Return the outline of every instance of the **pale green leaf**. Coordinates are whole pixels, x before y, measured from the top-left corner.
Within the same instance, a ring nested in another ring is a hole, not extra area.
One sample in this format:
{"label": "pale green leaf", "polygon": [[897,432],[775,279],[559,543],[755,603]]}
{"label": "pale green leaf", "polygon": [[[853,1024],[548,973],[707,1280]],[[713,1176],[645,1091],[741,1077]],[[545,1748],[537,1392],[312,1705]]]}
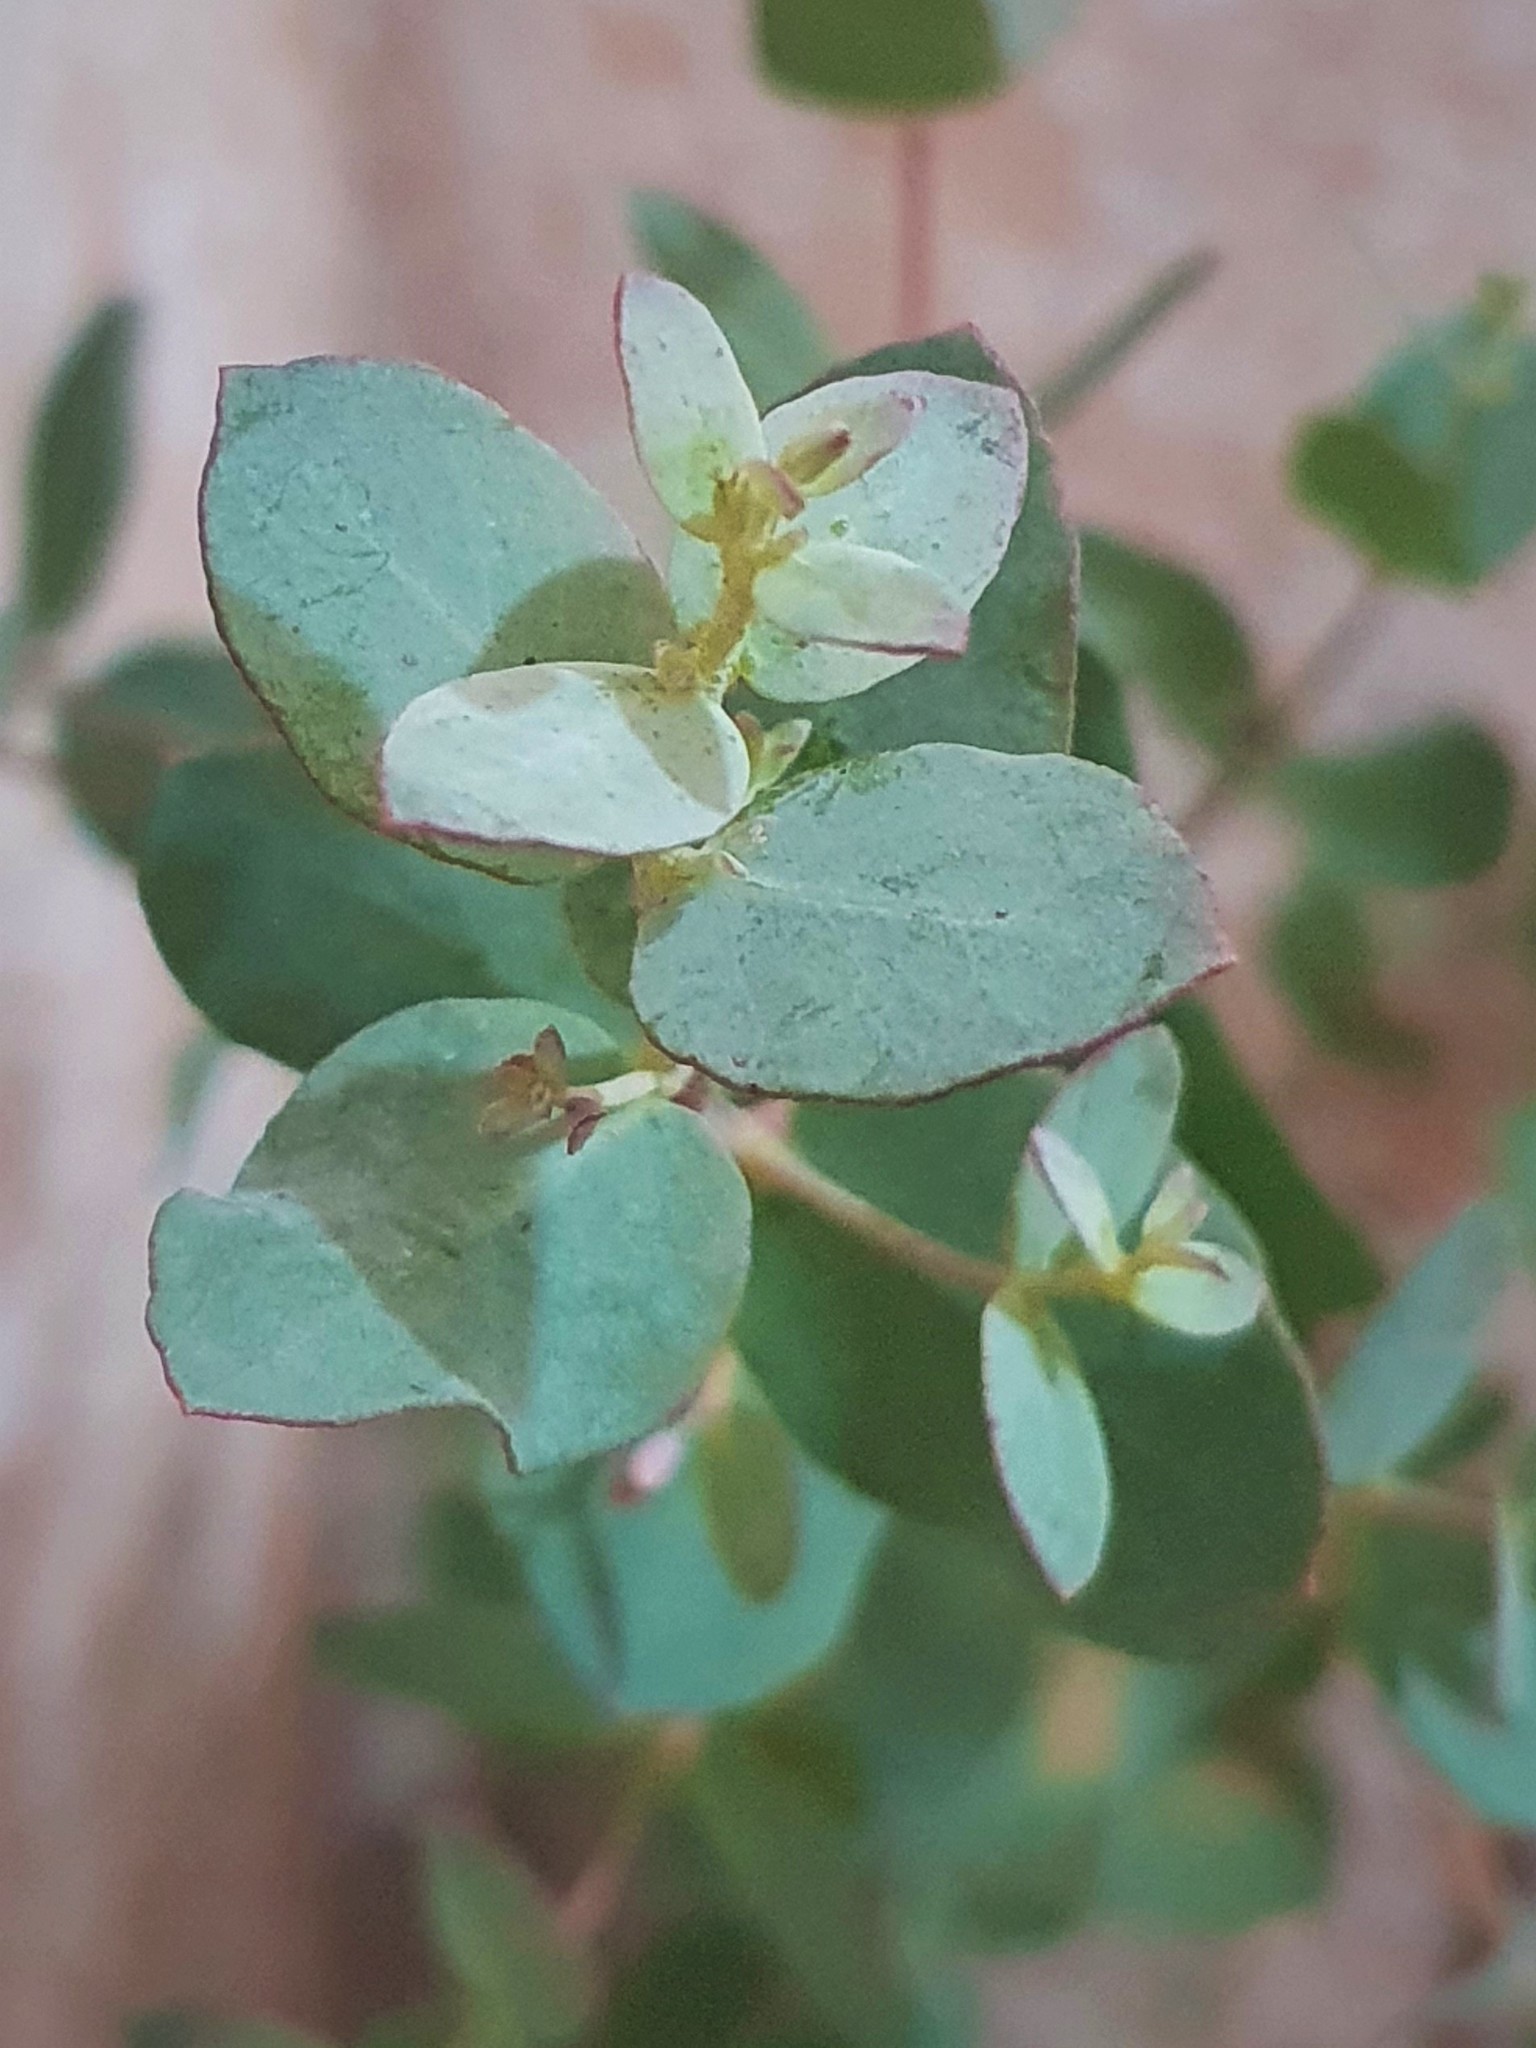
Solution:
{"label": "pale green leaf", "polygon": [[663,693],[651,672],[637,667],[568,663],[484,672],[443,685],[409,703],[386,735],[381,761],[381,798],[390,830],[494,848],[526,845],[617,857],[662,850],[711,837],[741,809],[748,795],[750,764],[742,734],[715,702],[703,696]]}
{"label": "pale green leaf", "polygon": [[759,411],[726,338],[706,304],[668,278],[635,272],[622,280],[616,310],[618,348],[637,456],[662,505],[679,524],[705,516],[713,509],[716,484],[747,462],[764,460],[765,446]]}
{"label": "pale green leaf", "polygon": [[629,203],[630,230],[649,269],[681,285],[710,310],[726,337],[759,408],[775,406],[819,377],[828,368],[829,354],[810,309],[753,248],[723,224],[675,196],[652,190],[632,193]]}
{"label": "pale green leaf", "polygon": [[1492,1203],[1478,1203],[1465,1210],[1414,1267],[1369,1324],[1328,1386],[1323,1409],[1330,1472],[1337,1485],[1353,1485],[1386,1478],[1415,1452],[1446,1417],[1481,1365],[1480,1334],[1514,1270],[1514,1251],[1503,1215]]}
{"label": "pale green leaf", "polygon": [[1065,1600],[1079,1593],[1098,1569],[1110,1527],[1112,1490],[1105,1445],[1094,1403],[1070,1353],[1052,1329],[1028,1326],[996,1301],[982,1313],[982,1345],[985,1403],[999,1475],[1015,1516],[1045,1577]]}
{"label": "pale green leaf", "polygon": [[899,653],[961,653],[966,643],[969,619],[936,576],[901,555],[844,541],[813,540],[759,577],[755,593],[760,617],[779,630],[807,642]]}
{"label": "pale green leaf", "polygon": [[227,1199],[182,1192],[162,1208],[152,1240],[151,1330],[188,1410],[296,1422],[342,1422],[408,1409],[468,1407],[492,1418],[522,1469],[567,1463],[652,1430],[695,1386],[734,1313],[748,1266],[748,1202],[739,1174],[698,1117],[652,1096],[607,1115],[573,1157],[555,1129],[515,1134],[488,1127],[498,1064],[530,1051],[541,1029],[558,1028],[577,1084],[614,1067],[612,1044],[584,1019],[529,1003],[457,1001],[427,1004],[371,1027],[311,1072],[268,1129]]}
{"label": "pale green leaf", "polygon": [[1265,1284],[1261,1272],[1239,1254],[1223,1246],[1196,1241],[1178,1247],[1192,1263],[1159,1262],[1141,1272],[1129,1297],[1137,1312],[1185,1336],[1218,1338],[1245,1328],[1253,1322],[1264,1302]]}
{"label": "pale green leaf", "polygon": [[129,483],[132,383],[140,314],[134,302],[118,299],[105,302],[87,319],[52,373],[33,424],[26,471],[20,609],[29,631],[50,631],[68,624],[91,594],[102,573]]}
{"label": "pale green leaf", "polygon": [[647,1031],[666,1049],[734,1086],[768,1093],[872,1100],[922,1097],[1000,1071],[1059,1058],[1123,1031],[1227,960],[1203,880],[1183,845],[1130,784],[1110,771],[1062,756],[1012,756],[950,746],[925,746],[793,781],[770,807],[730,827],[720,843],[729,858],[695,889],[642,917],[631,992]]}
{"label": "pale green leaf", "polygon": [[[467,674],[533,662],[646,662],[670,627],[669,609],[656,576],[617,517],[571,468],[478,394],[422,367],[322,358],[280,367],[228,370],[221,386],[218,425],[203,492],[203,545],[215,615],[226,643],[314,779],[342,807],[370,823],[377,818],[376,754],[386,730],[415,697]],[[496,865],[495,857],[457,849],[470,864]]]}
{"label": "pale green leaf", "polygon": [[1045,1120],[1031,1135],[1028,1150],[1028,1164],[1082,1248],[1101,1271],[1111,1272],[1120,1264],[1121,1254],[1114,1213],[1092,1166],[1058,1130]]}

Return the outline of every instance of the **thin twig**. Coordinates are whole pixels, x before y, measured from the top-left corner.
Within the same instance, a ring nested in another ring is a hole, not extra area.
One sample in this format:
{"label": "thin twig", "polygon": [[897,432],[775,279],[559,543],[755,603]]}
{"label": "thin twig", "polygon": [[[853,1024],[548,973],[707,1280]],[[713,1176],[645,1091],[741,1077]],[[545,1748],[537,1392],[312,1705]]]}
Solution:
{"label": "thin twig", "polygon": [[1491,1535],[1493,1524],[1493,1504],[1474,1496],[1414,1482],[1390,1481],[1347,1489],[1345,1497],[1351,1503],[1380,1518],[1485,1537]]}
{"label": "thin twig", "polygon": [[561,1932],[574,1945],[586,1945],[600,1935],[613,1919],[650,1822],[669,1787],[696,1762],[704,1739],[704,1725],[696,1720],[679,1718],[663,1722],[641,1759],[591,1857],[563,1897],[555,1916]]}
{"label": "thin twig", "polygon": [[1305,721],[1332,689],[1345,679],[1380,626],[1389,599],[1385,584],[1373,575],[1365,576],[1292,677],[1266,708],[1249,741],[1218,769],[1177,824],[1181,835],[1193,841],[1208,831],[1255,782],[1294,749]]}
{"label": "thin twig", "polygon": [[907,340],[926,336],[934,324],[935,210],[935,138],[932,123],[911,119],[900,126],[897,133],[898,211],[897,262],[898,333]]}
{"label": "thin twig", "polygon": [[744,1117],[726,1129],[727,1143],[750,1186],[761,1192],[782,1195],[805,1206],[891,1263],[902,1265],[943,1286],[990,1299],[1009,1278],[1006,1267],[971,1257],[899,1221],[820,1173],[783,1142],[763,1132],[761,1126]]}

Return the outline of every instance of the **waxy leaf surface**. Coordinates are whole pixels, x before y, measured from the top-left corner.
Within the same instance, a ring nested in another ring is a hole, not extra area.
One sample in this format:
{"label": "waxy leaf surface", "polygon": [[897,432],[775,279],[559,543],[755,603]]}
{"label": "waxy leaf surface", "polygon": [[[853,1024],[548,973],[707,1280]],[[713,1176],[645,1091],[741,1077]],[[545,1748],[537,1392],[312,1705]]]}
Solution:
{"label": "waxy leaf surface", "polygon": [[736,1306],[748,1264],[748,1199],[737,1171],[696,1115],[652,1098],[612,1112],[572,1157],[555,1129],[515,1135],[481,1128],[500,1062],[530,1051],[542,1028],[559,1029],[577,1082],[614,1069],[612,1042],[584,1019],[531,1003],[450,1001],[401,1013],[362,1033],[310,1074],[270,1126],[227,1199],[183,1192],[163,1207],[152,1240],[151,1330],[188,1410],[293,1422],[344,1422],[407,1409],[467,1407],[492,1418],[520,1469],[570,1462],[650,1431],[695,1387]]}
{"label": "waxy leaf surface", "polygon": [[1029,63],[1070,19],[1073,0],[918,0],[845,0],[833,11],[817,0],[756,0],[756,45],[759,64],[769,83],[789,97],[823,103],[844,112],[878,115],[933,113],[1005,92],[1019,67]]}
{"label": "waxy leaf surface", "polygon": [[631,992],[644,1025],[662,1047],[736,1087],[774,1094],[874,1100],[920,1098],[996,1072],[1055,1059],[1126,1030],[1228,959],[1201,876],[1182,843],[1121,776],[1063,756],[1000,756],[965,747],[927,746],[802,778],[770,808],[739,821],[720,842],[733,863],[642,918]]}

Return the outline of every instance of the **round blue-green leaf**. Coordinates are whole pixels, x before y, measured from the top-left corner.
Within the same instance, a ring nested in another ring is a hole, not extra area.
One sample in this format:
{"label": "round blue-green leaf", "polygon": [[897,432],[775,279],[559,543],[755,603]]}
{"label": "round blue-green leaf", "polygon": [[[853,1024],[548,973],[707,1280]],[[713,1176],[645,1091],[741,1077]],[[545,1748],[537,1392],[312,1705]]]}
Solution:
{"label": "round blue-green leaf", "polygon": [[924,745],[805,777],[722,835],[723,858],[696,887],[642,917],[631,990],[642,1024],[661,1047],[735,1088],[777,1095],[899,1101],[940,1094],[967,1081],[1076,1054],[1139,1023],[1174,995],[1228,962],[1205,884],[1186,847],[1122,776],[1062,755],[1005,755],[949,745]]}
{"label": "round blue-green leaf", "polygon": [[529,1583],[567,1657],[595,1694],[620,1711],[637,1714],[711,1714],[744,1706],[780,1690],[820,1661],[840,1636],[851,1614],[885,1517],[799,1454],[792,1454],[798,1509],[797,1540],[791,1568],[774,1596],[755,1600],[739,1590],[713,1544],[696,1467],[700,1452],[695,1441],[681,1470],[668,1484],[633,1506],[595,1498],[583,1515],[535,1522],[523,1536]]}
{"label": "round blue-green leaf", "polygon": [[1112,1489],[1105,1444],[1096,1409],[1072,1354],[1053,1327],[1032,1324],[995,1301],[982,1316],[983,1383],[989,1426],[999,1478],[1019,1526],[1044,1576],[1063,1598],[1071,1599],[1093,1576],[1103,1555],[1112,1513]]}
{"label": "round blue-green leaf", "polygon": [[1316,869],[1344,884],[1422,889],[1469,882],[1494,864],[1505,850],[1512,823],[1516,784],[1512,768],[1498,741],[1471,720],[1447,715],[1358,751],[1331,755],[1297,755],[1282,763],[1267,782],[1270,791],[1306,832],[1310,861]]}
{"label": "round blue-green leaf", "polygon": [[573,953],[556,887],[521,888],[441,862],[352,821],[319,795],[287,750],[276,743],[184,761],[165,772],[138,847],[140,896],[154,941],[190,1000],[228,1037],[293,1066],[308,1067],[375,1020],[422,1002],[449,996],[523,996],[589,1015],[623,1037],[625,1012],[591,985]]}
{"label": "round blue-green leaf", "polygon": [[271,1124],[226,1199],[183,1191],[162,1208],[152,1237],[150,1327],[182,1404],[191,1412],[300,1423],[353,1421],[404,1410],[465,1407],[492,1418],[520,1469],[562,1464],[622,1444],[655,1427],[693,1389],[731,1321],[748,1269],[749,1202],[739,1173],[697,1116],[652,1097],[613,1112],[572,1157],[553,1130],[517,1137],[481,1128],[495,1068],[552,1025],[561,1032],[577,1084],[614,1069],[612,1042],[585,1019],[533,1003],[456,1000],[425,1005],[372,1026],[312,1071]]}
{"label": "round blue-green leaf", "polygon": [[[420,366],[319,358],[283,366],[226,370],[202,503],[203,548],[215,617],[230,651],[322,791],[365,822],[378,818],[377,756],[385,731],[414,697],[473,672],[550,661],[647,662],[671,615],[660,581],[614,513],[564,461],[475,392]],[[498,859],[444,842],[444,852],[492,867]]]}

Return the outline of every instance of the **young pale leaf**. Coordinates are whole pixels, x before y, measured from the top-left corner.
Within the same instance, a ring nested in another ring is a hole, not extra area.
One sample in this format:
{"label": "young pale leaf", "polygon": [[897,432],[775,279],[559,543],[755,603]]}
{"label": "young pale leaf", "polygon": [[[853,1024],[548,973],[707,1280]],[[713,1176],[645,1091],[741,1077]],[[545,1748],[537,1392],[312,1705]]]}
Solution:
{"label": "young pale leaf", "polygon": [[1323,1413],[1330,1472],[1336,1484],[1355,1485],[1386,1478],[1419,1448],[1451,1410],[1480,1366],[1479,1335],[1514,1270],[1514,1251],[1506,1221],[1495,1204],[1483,1202],[1467,1208],[1416,1265],[1371,1322],[1327,1388]]}
{"label": "young pale leaf", "polygon": [[569,942],[554,887],[512,889],[491,877],[441,863],[362,827],[325,802],[285,748],[273,744],[186,760],[166,771],[138,843],[140,896],[154,941],[188,997],[226,1036],[290,1065],[308,1068],[366,1026],[400,1009],[446,996],[518,996],[584,1012],[624,1038],[635,1036],[625,1011],[590,985]]}
{"label": "young pale leaf", "polygon": [[1433,1047],[1421,1032],[1393,1017],[1384,1007],[1374,984],[1378,970],[1377,949],[1365,906],[1356,893],[1315,870],[1304,875],[1273,911],[1263,941],[1264,960],[1271,977],[1319,1048],[1339,1059],[1388,1072],[1421,1070],[1432,1057]]}
{"label": "young pale leaf", "polygon": [[772,626],[792,636],[822,645],[913,654],[964,652],[968,631],[968,613],[957,605],[936,576],[896,553],[837,540],[812,541],[759,578],[756,593],[760,616]]}
{"label": "young pale leaf", "polygon": [[743,807],[749,791],[750,763],[741,733],[716,703],[701,695],[663,694],[650,671],[630,666],[567,663],[482,672],[443,685],[411,701],[390,729],[383,746],[380,789],[384,817],[391,831],[493,847],[528,844],[608,857],[658,851],[711,837]]}
{"label": "young pale leaf", "polygon": [[1114,1212],[1091,1164],[1048,1120],[1032,1132],[1028,1149],[1028,1163],[1083,1249],[1102,1272],[1112,1271],[1122,1262]]}
{"label": "young pale leaf", "polygon": [[1181,304],[1204,288],[1220,262],[1214,251],[1197,251],[1164,266],[1116,315],[1037,386],[1040,411],[1048,427],[1053,429],[1071,417]]}
{"label": "young pale leaf", "polygon": [[1188,999],[1172,1006],[1166,1021],[1183,1054],[1185,1078],[1177,1129],[1178,1144],[1232,1199],[1260,1239],[1278,1302],[1290,1324],[1305,1338],[1322,1317],[1367,1305],[1381,1291],[1381,1271],[1361,1239],[1329,1204],[1303,1171],[1281,1132],[1237,1066],[1208,1007]]}
{"label": "young pale leaf", "polygon": [[112,300],[99,307],[79,331],[53,373],[33,425],[26,472],[20,611],[28,631],[51,631],[68,624],[86,601],[101,575],[129,482],[132,382],[140,315],[132,301]]}
{"label": "young pale leaf", "polygon": [[749,1601],[763,1603],[779,1598],[793,1574],[799,1541],[799,1509],[796,1461],[791,1442],[771,1411],[753,1402],[737,1400],[700,1426],[694,1464],[706,1527],[716,1555],[735,1588]]}
{"label": "young pale leaf", "polygon": [[[377,753],[385,732],[412,700],[450,680],[525,663],[645,663],[672,624],[664,593],[632,537],[594,491],[552,451],[510,423],[497,405],[419,366],[321,359],[278,367],[229,370],[221,384],[218,424],[202,497],[203,547],[215,616],[232,654],[325,794],[368,823],[378,818]],[[519,863],[445,841],[441,850],[472,864],[521,871]]]}
{"label": "young pale leaf", "polygon": [[163,776],[176,763],[211,751],[276,742],[274,730],[224,652],[217,646],[163,641],[119,655],[96,679],[67,695],[60,712],[59,766],[78,817],[113,851],[134,862]]}
{"label": "young pale leaf", "polygon": [[999,1477],[1021,1529],[1045,1577],[1065,1600],[1080,1592],[1098,1568],[1109,1532],[1112,1502],[1110,1469],[1097,1411],[1072,1355],[1055,1331],[1031,1327],[994,1301],[982,1316],[983,1375],[987,1415]]}
{"label": "young pale leaf", "polygon": [[1051,452],[1035,408],[973,330],[959,330],[918,342],[894,345],[838,369],[835,382],[915,370],[1010,388],[1022,403],[1029,435],[1026,492],[998,571],[973,605],[966,653],[954,658],[929,658],[854,696],[797,707],[812,717],[818,732],[844,752],[868,754],[935,740],[976,745],[1003,752],[1062,751],[1070,735],[1076,651],[1077,543],[1061,514]]}
{"label": "young pale leaf", "polygon": [[708,308],[727,339],[759,409],[777,405],[825,373],[831,358],[809,307],[752,247],[720,222],[678,198],[655,190],[632,193],[629,202],[629,227],[647,268],[683,287]]}
{"label": "young pale leaf", "polygon": [[[773,410],[763,424],[769,456],[775,462],[836,426],[894,404],[905,412],[911,424],[892,450],[837,489],[809,495],[794,528],[812,545],[843,542],[896,555],[933,577],[953,610],[968,614],[998,573],[1018,521],[1026,490],[1029,438],[1021,397],[1011,383],[916,367],[861,374],[836,378]],[[914,665],[923,649],[904,647],[900,634],[865,645],[826,644],[797,637],[817,622],[807,618],[788,630],[774,624],[765,598],[764,617],[747,632],[742,651],[744,671],[755,692],[778,703],[815,704],[856,695]],[[679,617],[686,626],[711,614],[719,591],[720,565],[717,549],[686,532],[677,536],[668,577]],[[937,644],[957,650],[952,636]],[[777,571],[763,578],[765,592]]]}
{"label": "young pale leaf", "polygon": [[1509,839],[1515,796],[1514,771],[1498,742],[1471,720],[1446,716],[1352,754],[1291,756],[1269,778],[1267,788],[1306,831],[1310,861],[1318,872],[1346,885],[1424,889],[1470,881],[1498,861]]}
{"label": "young pale leaf", "polygon": [[1012,1261],[1021,1270],[1044,1270],[1066,1238],[1065,1210],[1036,1165],[1036,1144],[1062,1140],[1087,1166],[1106,1199],[1107,1214],[1098,1227],[1110,1265],[1118,1255],[1120,1234],[1138,1217],[1163,1172],[1171,1143],[1182,1081],[1178,1049],[1170,1034],[1160,1027],[1132,1033],[1079,1067],[1061,1086],[1043,1115],[1019,1172],[1013,1195]]}
{"label": "young pale leaf", "polygon": [[558,1643],[593,1695],[624,1714],[715,1714],[742,1708],[783,1689],[823,1659],[846,1627],[885,1518],[877,1510],[797,1454],[787,1477],[795,1499],[795,1538],[790,1568],[776,1593],[766,1593],[761,1548],[754,1549],[755,1585],[747,1592],[719,1555],[706,1510],[701,1446],[696,1440],[680,1473],[636,1504],[592,1497],[577,1514],[539,1520],[520,1533],[529,1584]]}
{"label": "young pale leaf", "polygon": [[1229,756],[1250,739],[1261,710],[1254,660],[1243,628],[1221,597],[1196,574],[1101,532],[1090,531],[1082,537],[1082,641],[1129,683],[1143,685],[1173,730],[1219,757]]}
{"label": "young pale leaf", "polygon": [[1226,1336],[1250,1326],[1259,1312],[1266,1294],[1263,1274],[1239,1254],[1221,1245],[1198,1243],[1182,1247],[1184,1260],[1158,1263],[1144,1270],[1135,1282],[1129,1298],[1137,1312],[1186,1336],[1213,1338]]}
{"label": "young pale leaf", "polygon": [[464,2048],[555,2048],[581,2032],[596,2001],[591,1968],[561,1933],[551,1909],[522,1865],[504,1852],[466,1834],[436,1832],[426,1843],[425,1891],[428,1914],[439,1955],[455,1981],[460,2001],[460,2020],[453,2040]]}
{"label": "young pale leaf", "polygon": [[172,1384],[188,1411],[288,1422],[345,1422],[410,1409],[467,1407],[492,1418],[522,1470],[571,1462],[651,1431],[695,1386],[732,1317],[748,1268],[748,1199],[738,1172],[696,1115],[651,1097],[612,1112],[572,1157],[557,1125],[514,1134],[487,1128],[498,1065],[530,1052],[542,1030],[558,1029],[576,1083],[614,1069],[613,1045],[587,1020],[526,1002],[432,1002],[374,1025],[313,1070],[271,1124],[227,1199],[182,1192],[162,1208],[153,1234],[150,1324]]}
{"label": "young pale leaf", "polygon": [[663,507],[680,524],[708,515],[713,507],[716,483],[749,461],[763,461],[766,451],[758,409],[724,334],[705,304],[668,279],[637,272],[621,281],[616,308],[618,347],[637,455]]}
{"label": "young pale leaf", "polygon": [[1465,588],[1480,582],[1520,548],[1536,528],[1536,343],[1525,327],[1522,287],[1507,279],[1485,278],[1470,306],[1419,330],[1386,362],[1353,408],[1305,424],[1293,455],[1292,485],[1304,506],[1358,548],[1381,572],[1408,580]]}
{"label": "young pale leaf", "polygon": [[1073,0],[921,0],[845,0],[831,13],[819,0],[754,0],[757,61],[770,86],[794,99],[809,99],[844,112],[879,116],[931,114],[997,95],[1008,88],[1017,70],[1038,56],[1071,17]]}
{"label": "young pale leaf", "polygon": [[737,1088],[781,1095],[895,1101],[931,1095],[986,1075],[1062,1057],[1135,1026],[1167,999],[1227,963],[1204,881],[1184,846],[1129,782],[1107,770],[1059,755],[1010,756],[951,746],[923,746],[796,780],[766,809],[730,827],[720,842],[729,859],[694,889],[642,917],[631,989],[640,1017],[658,1044]]}

